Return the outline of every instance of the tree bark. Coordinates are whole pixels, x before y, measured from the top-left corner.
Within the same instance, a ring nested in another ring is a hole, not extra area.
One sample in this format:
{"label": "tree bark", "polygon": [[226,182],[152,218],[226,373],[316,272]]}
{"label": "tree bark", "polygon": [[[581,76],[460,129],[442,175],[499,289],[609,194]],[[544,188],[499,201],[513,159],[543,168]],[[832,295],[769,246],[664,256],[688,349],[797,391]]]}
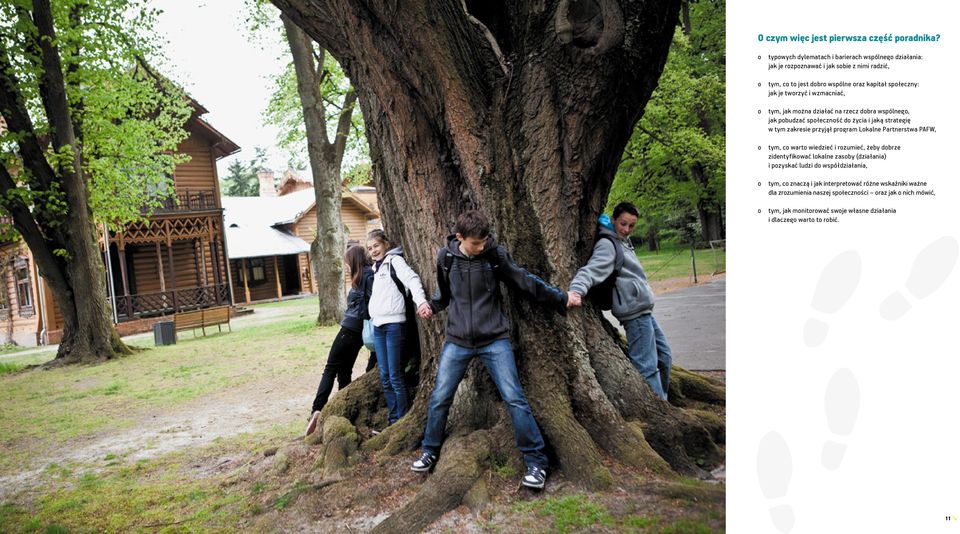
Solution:
{"label": "tree bark", "polygon": [[323,60],[324,50],[320,50],[318,63],[314,63],[313,40],[286,17],[282,17],[293,59],[306,128],[308,152],[313,178],[317,212],[317,234],[311,245],[311,254],[318,287],[319,308],[318,324],[326,325],[338,324],[345,310],[345,294],[343,266],[343,257],[345,250],[344,231],[341,212],[341,179],[340,168],[345,149],[347,135],[356,95],[352,90],[346,96],[337,127],[336,137],[332,143],[327,136],[326,115],[321,89],[323,78]]}
{"label": "tree bark", "polygon": [[58,159],[55,167],[48,163],[18,88],[6,49],[0,48],[0,105],[9,129],[20,134],[18,144],[30,186],[36,192],[42,192],[65,202],[66,214],[46,213],[45,208],[33,213],[21,197],[11,194],[19,186],[6,169],[0,166],[0,191],[5,199],[2,206],[12,217],[14,225],[30,249],[41,274],[51,289],[64,321],[63,335],[54,364],[100,361],[131,352],[120,340],[112,323],[106,297],[104,268],[97,245],[96,232],[88,202],[88,192],[66,94],[66,90],[49,1],[34,0],[32,16],[39,34],[33,45],[39,52],[42,69],[40,95],[51,128],[50,141],[55,151],[73,156]]}
{"label": "tree bark", "polygon": [[[597,217],[604,206],[623,149],[662,70],[679,11],[679,1],[644,2],[596,0],[591,2],[376,2],[272,0],[288,17],[335,56],[358,89],[373,161],[373,174],[387,233],[402,242],[408,259],[430,290],[435,289],[436,253],[458,214],[469,209],[483,209],[493,222],[495,234],[521,266],[564,289],[591,252]],[[602,456],[665,473],[703,474],[699,465],[721,462],[722,451],[701,419],[658,399],[626,359],[622,342],[598,310],[588,307],[562,316],[506,291],[503,304],[513,324],[512,338],[522,385],[551,450],[551,465],[588,487],[603,488],[613,480]],[[444,314],[421,324],[421,380],[408,415],[361,446],[391,453],[415,449],[423,432],[427,401],[433,385],[445,319]],[[447,432],[454,437],[509,426],[509,419],[487,374],[476,361],[470,368],[451,409]],[[439,479],[436,472],[420,496],[397,513],[396,527],[409,526],[410,509],[426,513],[428,522],[459,499],[437,500]],[[462,494],[477,454],[465,450],[465,441],[447,439],[437,470],[443,473],[449,457],[464,467],[456,482],[448,481],[443,491]],[[370,413],[370,395],[361,395],[356,384],[344,394],[366,403],[362,409],[335,398],[326,410],[358,416]],[[496,442],[516,456],[511,438]]]}

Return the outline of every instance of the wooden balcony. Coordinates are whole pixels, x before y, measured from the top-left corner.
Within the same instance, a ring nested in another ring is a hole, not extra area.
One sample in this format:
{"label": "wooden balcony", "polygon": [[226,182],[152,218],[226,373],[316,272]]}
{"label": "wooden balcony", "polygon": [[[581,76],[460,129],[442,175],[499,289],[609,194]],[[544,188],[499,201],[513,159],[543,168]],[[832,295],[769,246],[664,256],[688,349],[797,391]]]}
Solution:
{"label": "wooden balcony", "polygon": [[183,189],[178,191],[175,196],[164,200],[162,205],[154,210],[153,214],[164,214],[216,210],[221,208],[217,204],[216,192],[212,189]]}
{"label": "wooden balcony", "polygon": [[153,293],[148,293],[128,295],[119,295],[115,296],[117,317],[120,322],[143,318],[174,314],[178,312],[194,310],[215,306],[231,304],[228,284],[220,284],[185,288]]}

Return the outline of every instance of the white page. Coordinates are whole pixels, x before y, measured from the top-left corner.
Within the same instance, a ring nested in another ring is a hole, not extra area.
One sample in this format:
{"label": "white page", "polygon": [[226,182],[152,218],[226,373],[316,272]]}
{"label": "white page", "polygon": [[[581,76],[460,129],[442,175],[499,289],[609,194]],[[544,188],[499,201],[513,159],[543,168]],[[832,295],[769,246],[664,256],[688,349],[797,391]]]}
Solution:
{"label": "white page", "polygon": [[[956,87],[960,29],[952,2],[731,2],[727,4],[728,124],[728,446],[728,531],[733,532],[906,532],[957,531],[960,514],[960,465],[957,461],[960,358],[957,342],[960,271],[956,265],[960,230],[956,155],[958,151]],[[826,42],[770,41],[795,35],[826,37]],[[786,67],[800,63],[834,63],[838,69],[805,69]],[[882,39],[926,34],[936,40],[895,42]],[[824,159],[769,159],[771,154],[803,154]],[[770,168],[770,163],[812,163],[810,168]],[[869,58],[878,55],[922,55],[912,60]],[[847,42],[848,36],[880,37],[880,42]],[[892,210],[897,212],[852,214],[852,208]],[[863,164],[866,168],[827,167],[830,163]],[[837,131],[862,125],[882,131]],[[857,68],[886,62],[888,69]],[[856,160],[836,159],[839,154],[854,154]],[[815,186],[814,181],[851,183]],[[770,119],[804,119],[770,124]],[[828,191],[829,195],[809,194],[809,190]],[[838,124],[820,120],[840,116]]]}

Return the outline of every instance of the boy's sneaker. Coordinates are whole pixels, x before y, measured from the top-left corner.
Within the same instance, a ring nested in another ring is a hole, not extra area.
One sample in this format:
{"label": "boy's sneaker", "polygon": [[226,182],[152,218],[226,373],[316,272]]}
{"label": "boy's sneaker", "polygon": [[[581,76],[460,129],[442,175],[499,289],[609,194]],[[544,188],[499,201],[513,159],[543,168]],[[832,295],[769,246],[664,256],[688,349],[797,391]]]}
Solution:
{"label": "boy's sneaker", "polygon": [[411,467],[411,470],[417,472],[429,472],[434,466],[437,460],[437,456],[427,452],[423,452],[418,459],[414,461]]}
{"label": "boy's sneaker", "polygon": [[534,466],[528,466],[527,471],[521,482],[523,486],[531,488],[540,489],[544,489],[547,474],[544,469]]}
{"label": "boy's sneaker", "polygon": [[308,422],[305,432],[305,437],[310,435],[316,430],[318,423],[320,411],[314,411],[311,416]]}

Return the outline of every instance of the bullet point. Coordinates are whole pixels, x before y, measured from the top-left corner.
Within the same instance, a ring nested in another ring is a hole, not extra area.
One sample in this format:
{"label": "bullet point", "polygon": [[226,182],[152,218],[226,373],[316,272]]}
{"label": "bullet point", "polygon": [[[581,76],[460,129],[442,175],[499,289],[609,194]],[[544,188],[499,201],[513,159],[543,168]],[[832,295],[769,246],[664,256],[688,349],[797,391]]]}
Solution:
{"label": "bullet point", "polygon": [[761,83],[759,82],[757,83],[758,87],[761,87]]}
{"label": "bullet point", "polygon": [[761,110],[758,109],[758,114],[761,114]]}
{"label": "bullet point", "polygon": [[761,146],[758,146],[758,150],[761,150]]}
{"label": "bullet point", "polygon": [[758,181],[757,185],[760,186],[761,186],[761,182]]}
{"label": "bullet point", "polygon": [[758,212],[759,215],[761,213],[761,209],[758,209],[757,213]]}
{"label": "bullet point", "polygon": [[758,55],[757,59],[758,58],[759,61],[761,59],[761,55]]}

